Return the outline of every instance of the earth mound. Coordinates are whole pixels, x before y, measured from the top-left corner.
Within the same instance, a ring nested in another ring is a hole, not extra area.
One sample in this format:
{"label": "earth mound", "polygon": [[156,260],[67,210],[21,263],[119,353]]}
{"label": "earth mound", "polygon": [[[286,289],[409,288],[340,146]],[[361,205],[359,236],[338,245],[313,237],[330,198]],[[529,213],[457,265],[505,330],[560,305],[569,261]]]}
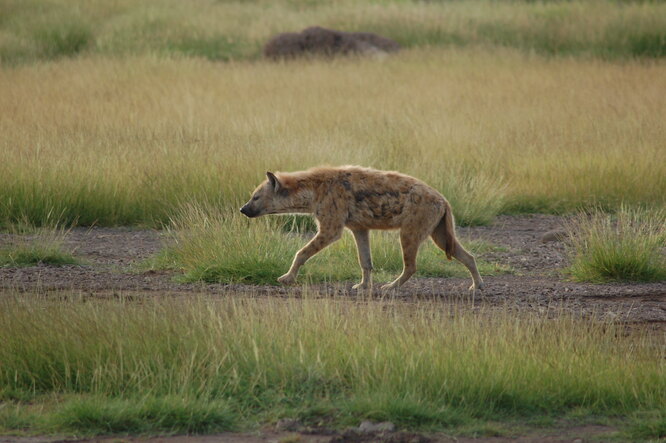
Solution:
{"label": "earth mound", "polygon": [[329,57],[337,55],[362,54],[384,54],[398,51],[401,47],[398,43],[388,38],[371,33],[359,32],[345,32],[316,26],[307,28],[299,33],[284,33],[276,35],[267,42],[263,51],[265,57],[271,59],[295,58],[305,56],[322,56]]}

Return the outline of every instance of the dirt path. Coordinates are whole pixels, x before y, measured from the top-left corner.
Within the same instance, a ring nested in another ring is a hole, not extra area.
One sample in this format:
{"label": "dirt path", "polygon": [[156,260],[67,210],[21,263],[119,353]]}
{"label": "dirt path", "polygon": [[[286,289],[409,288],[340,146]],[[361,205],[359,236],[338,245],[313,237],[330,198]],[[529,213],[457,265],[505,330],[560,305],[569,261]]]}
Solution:
{"label": "dirt path", "polygon": [[232,443],[285,443],[289,442],[310,443],[458,443],[482,442],[487,443],[535,443],[539,442],[554,443],[581,443],[585,441],[608,441],[609,436],[617,433],[617,429],[609,426],[595,425],[576,426],[572,425],[562,425],[552,429],[531,432],[525,435],[512,437],[470,437],[452,436],[442,433],[433,433],[423,434],[403,431],[363,433],[350,429],[345,431],[319,430],[313,431],[303,430],[294,432],[276,431],[270,428],[265,428],[260,431],[251,433],[228,433],[194,436],[185,435],[158,437],[106,437],[102,436],[92,439],[82,439],[55,437],[22,437],[0,436],[0,443],[63,443],[67,442],[90,443],[213,443],[221,442]]}
{"label": "dirt path", "polygon": [[[559,306],[581,315],[595,315],[627,322],[650,323],[659,328],[666,327],[666,281],[646,284],[583,284],[566,281],[560,272],[566,263],[563,243],[558,241],[542,243],[541,238],[544,233],[561,226],[564,221],[561,217],[541,215],[525,216],[501,216],[489,227],[458,228],[461,239],[478,238],[506,248],[506,252],[487,252],[479,255],[486,260],[510,265],[517,273],[485,278],[487,288],[474,298],[474,308],[499,306],[511,309],[545,311],[548,307]],[[176,273],[167,271],[138,273],[131,265],[146,259],[158,252],[166,240],[161,232],[150,230],[139,230],[127,228],[76,228],[70,232],[65,245],[86,261],[86,265],[51,266],[45,265],[17,268],[0,268],[0,289],[24,291],[49,291],[72,290],[93,296],[154,292],[163,294],[203,293],[225,295],[239,292],[280,296],[289,293],[298,293],[303,289],[272,286],[176,283],[173,279]],[[435,297],[446,303],[470,299],[466,289],[471,282],[468,278],[419,278],[410,280],[401,292],[406,300]],[[335,294],[352,298],[359,296],[351,288],[352,282],[344,284],[323,284],[315,287],[323,295]],[[16,240],[14,235],[0,233],[0,247]]]}

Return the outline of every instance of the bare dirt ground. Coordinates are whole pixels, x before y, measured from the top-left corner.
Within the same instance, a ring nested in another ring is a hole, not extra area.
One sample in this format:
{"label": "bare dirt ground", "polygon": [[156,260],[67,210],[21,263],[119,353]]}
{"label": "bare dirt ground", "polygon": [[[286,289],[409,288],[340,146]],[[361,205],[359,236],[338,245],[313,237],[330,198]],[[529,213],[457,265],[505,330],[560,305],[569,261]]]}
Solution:
{"label": "bare dirt ground", "polygon": [[[458,229],[460,239],[479,238],[503,247],[506,251],[478,254],[485,260],[509,265],[515,270],[515,274],[485,277],[486,288],[472,299],[467,291],[471,278],[414,278],[406,284],[400,294],[405,300],[434,299],[446,304],[462,304],[470,309],[496,308],[545,313],[560,309],[582,316],[594,316],[650,329],[666,338],[666,281],[652,283],[584,284],[568,281],[562,271],[566,265],[565,244],[560,241],[542,242],[543,233],[562,227],[564,219],[556,216],[533,215],[529,216],[501,216],[490,226]],[[222,296],[250,293],[259,296],[283,296],[303,292],[303,287],[294,287],[179,283],[174,281],[175,271],[138,272],[135,265],[157,253],[168,239],[159,231],[124,228],[75,228],[70,233],[64,245],[87,263],[83,265],[53,266],[43,265],[15,268],[0,268],[0,295],[17,291],[46,292],[74,291],[90,297],[143,296],[151,294],[184,296],[200,293]],[[401,432],[363,434],[352,430],[336,431],[298,429],[294,432],[278,431],[271,426],[254,433],[229,433],[208,436],[138,437],[103,437],[82,441],[123,442],[206,443],[220,441],[244,443],[259,442],[469,442],[564,442],[603,441],[617,429],[599,425],[578,426],[574,423],[563,423],[555,428],[533,431],[514,438],[485,436],[478,438],[454,437],[443,434],[420,434]],[[343,284],[323,284],[307,290],[318,292],[321,296],[360,297],[351,288],[352,282]],[[0,436],[0,443],[39,443],[76,440],[54,437],[18,437]],[[0,248],[16,240],[16,236],[0,233]]]}
{"label": "bare dirt ground", "polygon": [[[485,276],[486,288],[478,293],[469,306],[474,308],[495,307],[542,312],[554,307],[561,307],[578,315],[596,315],[603,318],[632,323],[648,323],[658,330],[666,330],[666,281],[651,283],[584,284],[568,281],[562,270],[567,264],[564,243],[560,241],[542,242],[543,233],[561,227],[564,221],[562,217],[542,215],[500,216],[492,225],[483,227],[458,228],[458,234],[461,239],[482,239],[505,248],[506,252],[489,252],[477,255],[485,260],[510,265],[516,273],[509,275]],[[112,296],[120,294],[130,295],[134,292],[168,294],[204,293],[224,296],[240,293],[273,296],[281,296],[302,292],[302,287],[262,286],[174,282],[177,272],[165,271],[138,272],[135,265],[157,253],[167,240],[160,231],[125,228],[94,228],[74,228],[68,236],[65,245],[87,264],[61,266],[39,265],[30,267],[0,268],[0,290],[35,291],[44,292],[70,290],[97,297]],[[402,289],[399,295],[406,300],[428,298],[440,299],[444,303],[471,301],[467,289],[472,280],[468,278],[412,278]],[[352,299],[359,296],[348,284],[322,284],[310,289],[324,295],[338,295]],[[0,248],[16,240],[14,235],[0,233]]]}
{"label": "bare dirt ground", "polygon": [[135,437],[101,437],[93,439],[79,440],[54,437],[6,437],[0,436],[0,443],[63,443],[67,442],[92,443],[206,443],[226,442],[231,443],[369,443],[373,442],[390,443],[470,443],[474,442],[495,443],[535,443],[539,442],[550,443],[581,443],[587,441],[610,441],[604,437],[610,435],[617,430],[613,427],[598,425],[588,425],[586,426],[577,426],[559,427],[547,433],[537,433],[513,438],[509,437],[493,437],[471,438],[450,436],[442,433],[422,434],[401,431],[378,433],[361,433],[351,430],[340,432],[322,430],[293,432],[275,431],[271,429],[264,429],[255,433],[226,433],[214,435],[202,436]]}

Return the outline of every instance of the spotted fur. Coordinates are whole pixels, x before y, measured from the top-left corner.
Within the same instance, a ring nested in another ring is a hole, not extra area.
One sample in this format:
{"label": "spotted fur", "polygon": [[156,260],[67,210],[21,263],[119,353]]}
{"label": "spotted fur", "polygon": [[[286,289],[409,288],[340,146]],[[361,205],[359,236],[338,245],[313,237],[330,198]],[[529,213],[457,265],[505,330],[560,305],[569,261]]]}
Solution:
{"label": "spotted fur", "polygon": [[420,180],[394,171],[383,171],[355,166],[345,166],[334,168],[324,167],[289,173],[267,173],[267,179],[255,189],[251,198],[240,210],[248,217],[286,213],[309,213],[315,216],[319,229],[314,238],[297,253],[289,271],[277,280],[286,284],[295,282],[299,269],[309,258],[340,238],[345,227],[351,230],[356,241],[359,262],[362,269],[362,281],[353,287],[366,289],[372,286],[372,263],[369,241],[369,229],[399,229],[403,256],[403,272],[396,280],[382,287],[383,290],[397,288],[406,282],[416,271],[416,258],[420,244],[429,236],[446,254],[449,259],[456,258],[468,268],[474,281],[469,290],[482,289],[483,282],[478,272],[474,257],[464,249],[455,236],[454,220],[450,205],[440,193]]}

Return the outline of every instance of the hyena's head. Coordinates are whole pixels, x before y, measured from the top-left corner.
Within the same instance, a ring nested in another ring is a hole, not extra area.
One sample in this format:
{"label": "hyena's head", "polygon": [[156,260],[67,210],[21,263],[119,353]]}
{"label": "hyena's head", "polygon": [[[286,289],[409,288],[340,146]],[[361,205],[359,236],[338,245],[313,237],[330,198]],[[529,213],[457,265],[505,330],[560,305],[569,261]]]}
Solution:
{"label": "hyena's head", "polygon": [[296,189],[288,184],[281,181],[271,172],[266,172],[267,180],[258,186],[253,193],[251,198],[240,210],[241,213],[251,218],[269,214],[278,214],[298,212],[309,212],[310,200],[308,191]]}

